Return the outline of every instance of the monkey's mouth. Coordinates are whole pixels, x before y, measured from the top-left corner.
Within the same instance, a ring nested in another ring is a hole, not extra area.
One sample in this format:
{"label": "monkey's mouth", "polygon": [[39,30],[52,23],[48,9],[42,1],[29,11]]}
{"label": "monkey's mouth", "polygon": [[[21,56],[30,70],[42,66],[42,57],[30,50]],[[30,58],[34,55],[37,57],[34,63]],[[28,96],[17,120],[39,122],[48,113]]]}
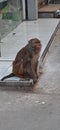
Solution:
{"label": "monkey's mouth", "polygon": [[41,48],[39,47],[38,46],[35,50],[36,53],[40,52]]}

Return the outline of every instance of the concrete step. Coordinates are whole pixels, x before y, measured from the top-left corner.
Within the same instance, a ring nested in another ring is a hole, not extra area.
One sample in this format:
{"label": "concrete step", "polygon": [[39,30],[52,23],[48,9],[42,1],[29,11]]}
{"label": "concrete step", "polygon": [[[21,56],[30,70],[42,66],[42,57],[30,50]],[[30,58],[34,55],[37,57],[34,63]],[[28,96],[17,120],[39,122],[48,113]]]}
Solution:
{"label": "concrete step", "polygon": [[[24,79],[23,80],[21,79],[19,80],[18,78],[18,81],[16,76],[14,80],[13,77],[11,80],[10,78],[4,81],[0,81],[0,88],[2,89],[6,89],[4,88],[9,89],[16,89],[20,88],[20,90],[23,86],[24,90],[27,86],[27,88],[35,86],[34,85],[33,80],[31,79],[26,79],[28,80]],[[54,31],[51,37],[50,38],[50,39],[45,48],[44,51],[43,51],[39,62],[41,63],[39,63],[40,65],[41,68],[43,66],[43,62],[46,55],[48,51],[54,37],[60,25],[60,22],[59,22]],[[9,68],[8,67],[7,74],[11,73],[11,69]],[[6,72],[4,75],[5,77]],[[10,67],[11,67],[11,66],[10,65]]]}
{"label": "concrete step", "polygon": [[22,90],[24,88],[28,88],[26,89],[31,88],[32,88],[34,84],[33,80],[31,79],[21,79],[17,77],[12,78],[14,77],[7,79],[8,80],[0,81],[0,89],[4,89],[15,90],[17,89],[18,91],[19,89]]}
{"label": "concrete step", "polygon": [[53,12],[38,12],[38,18],[55,18],[55,13]]}

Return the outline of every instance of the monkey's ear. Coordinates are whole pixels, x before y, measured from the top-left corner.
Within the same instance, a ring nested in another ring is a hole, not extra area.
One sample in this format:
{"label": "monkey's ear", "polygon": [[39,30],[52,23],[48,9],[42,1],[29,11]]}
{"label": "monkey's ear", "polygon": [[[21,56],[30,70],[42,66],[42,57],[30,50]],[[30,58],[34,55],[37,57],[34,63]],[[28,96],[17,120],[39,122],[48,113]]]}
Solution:
{"label": "monkey's ear", "polygon": [[32,39],[31,39],[27,42],[30,43],[32,42]]}
{"label": "monkey's ear", "polygon": [[33,38],[29,40],[29,43],[35,42],[35,38]]}

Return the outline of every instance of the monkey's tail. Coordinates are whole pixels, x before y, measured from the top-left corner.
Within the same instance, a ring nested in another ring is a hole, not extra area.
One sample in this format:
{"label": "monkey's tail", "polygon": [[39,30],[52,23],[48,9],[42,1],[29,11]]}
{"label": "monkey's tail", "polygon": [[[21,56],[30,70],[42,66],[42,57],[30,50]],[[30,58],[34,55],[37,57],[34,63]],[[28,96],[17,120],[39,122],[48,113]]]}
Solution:
{"label": "monkey's tail", "polygon": [[2,78],[1,81],[6,80],[4,79],[12,77],[16,76],[12,73],[10,73],[10,74]]}

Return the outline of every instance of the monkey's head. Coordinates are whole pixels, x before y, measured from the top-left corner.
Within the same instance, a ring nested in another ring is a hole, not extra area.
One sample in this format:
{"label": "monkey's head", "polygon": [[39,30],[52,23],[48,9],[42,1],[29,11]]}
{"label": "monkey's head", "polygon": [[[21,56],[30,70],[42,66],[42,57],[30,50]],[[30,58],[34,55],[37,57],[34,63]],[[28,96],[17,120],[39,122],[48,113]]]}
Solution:
{"label": "monkey's head", "polygon": [[32,48],[35,52],[35,53],[39,53],[41,50],[42,44],[41,46],[41,41],[39,39],[35,38],[28,41],[28,42]]}

